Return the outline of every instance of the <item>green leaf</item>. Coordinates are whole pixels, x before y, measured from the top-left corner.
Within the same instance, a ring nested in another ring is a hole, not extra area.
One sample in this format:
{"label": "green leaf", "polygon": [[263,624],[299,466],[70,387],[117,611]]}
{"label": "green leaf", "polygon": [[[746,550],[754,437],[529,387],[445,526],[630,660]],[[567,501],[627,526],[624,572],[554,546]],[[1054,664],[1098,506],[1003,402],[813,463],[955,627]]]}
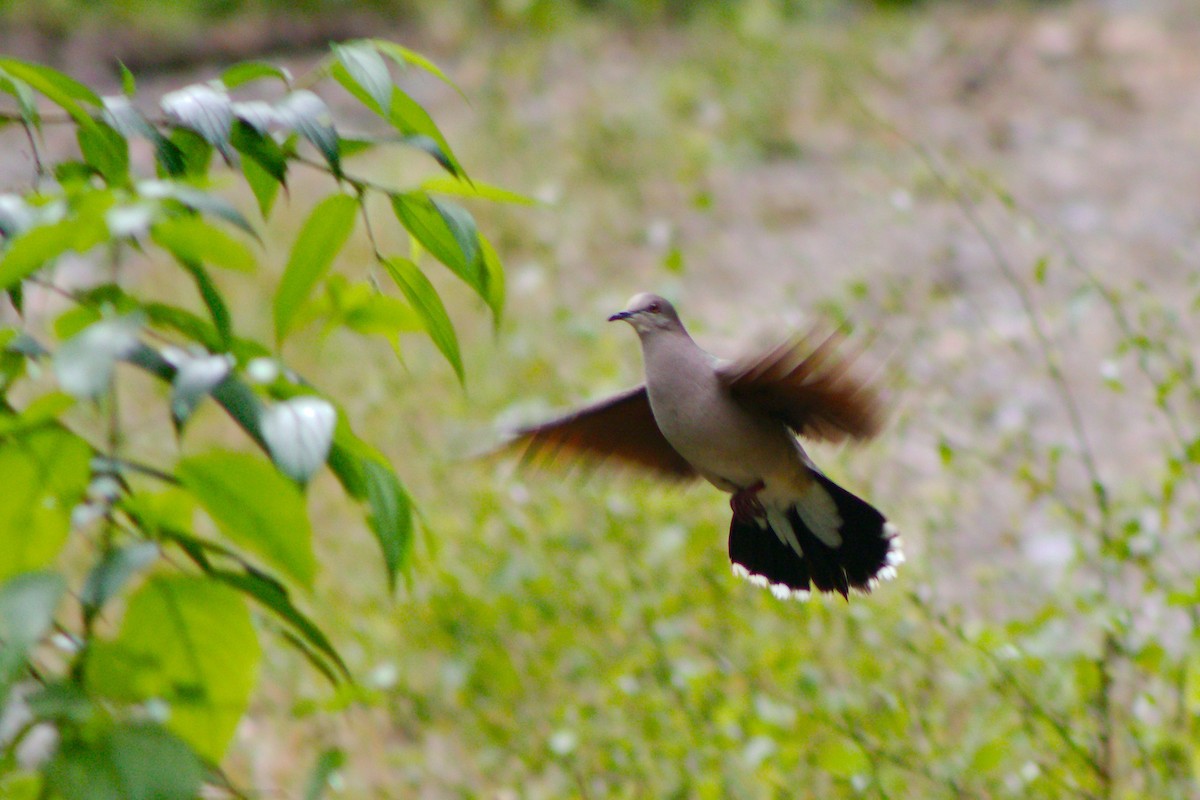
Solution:
{"label": "green leaf", "polygon": [[274,311],[276,339],[281,341],[289,330],[297,312],[321,277],[326,272],[352,232],[358,203],[354,196],[335,194],[320,202],[312,211],[302,227],[293,246],[274,300]]}
{"label": "green leaf", "polygon": [[389,108],[393,86],[390,74],[386,63],[372,43],[359,41],[347,44],[335,44],[331,47],[338,61],[344,68],[348,76],[360,87],[373,102],[371,109],[382,115],[385,109]]}
{"label": "green leaf", "polygon": [[286,186],[287,158],[284,152],[271,136],[260,132],[242,120],[237,120],[234,126],[232,140],[233,145],[244,157],[242,168],[248,183],[254,193],[263,217],[267,217],[277,192],[281,186]]}
{"label": "green leaf", "polygon": [[134,75],[122,61],[118,60],[118,64],[121,80],[123,94],[129,97],[136,95],[136,81]]}
{"label": "green leaf", "polygon": [[538,205],[539,201],[529,197],[485,183],[469,181],[454,177],[438,176],[427,179],[420,184],[420,188],[428,192],[480,199],[497,202],[531,206]]}
{"label": "green leaf", "polygon": [[328,464],[347,493],[353,498],[366,501],[369,512],[368,521],[383,553],[389,587],[394,588],[397,575],[407,562],[412,548],[414,511],[412,501],[386,460],[378,451],[353,433],[343,413],[339,412],[338,422]]}
{"label": "green leaf", "polygon": [[350,282],[340,275],[332,275],[326,282],[324,295],[317,298],[319,314],[328,316],[330,325],[339,325],[364,335],[381,334],[390,336],[424,330],[422,323],[411,306],[398,298],[382,294],[375,286],[365,281]]}
{"label": "green leaf", "polygon": [[32,400],[19,414],[0,413],[0,437],[9,437],[25,433],[56,422],[61,414],[75,404],[75,399],[61,392],[50,392]]}
{"label": "green leaf", "polygon": [[413,512],[411,500],[392,469],[386,463],[371,457],[365,457],[360,461],[365,481],[369,513],[368,522],[379,543],[384,559],[389,589],[394,589],[398,573],[406,564],[411,553],[413,536]]}
{"label": "green leaf", "polygon": [[129,147],[125,136],[106,123],[98,122],[93,125],[77,128],[77,138],[83,158],[102,177],[109,186],[123,186],[129,182]]}
{"label": "green leaf", "polygon": [[481,235],[479,235],[483,258],[485,285],[483,297],[493,314],[494,324],[498,331],[500,325],[506,296],[506,286],[504,270],[498,255],[488,240]]}
{"label": "green leaf", "polygon": [[0,260],[0,288],[8,289],[68,251],[85,252],[107,238],[107,230],[104,225],[102,215],[94,218],[68,218],[61,221],[32,228],[13,239]]}
{"label": "green leaf", "polygon": [[384,265],[409,302],[417,312],[429,336],[451,365],[461,384],[465,379],[463,366],[456,335],[451,321],[440,298],[431,282],[411,260],[400,258],[383,259]]}
{"label": "green leaf", "polygon": [[353,138],[343,136],[339,138],[339,150],[343,160],[371,150],[381,143],[396,141],[396,137],[392,136],[386,137],[377,137],[361,136]]}
{"label": "green leaf", "polygon": [[396,193],[391,196],[393,208],[398,219],[420,245],[483,296],[485,291],[479,236],[473,219],[466,210],[448,201],[440,201],[422,193]]}
{"label": "green leaf", "polygon": [[242,164],[243,174],[250,188],[254,195],[261,214],[264,220],[269,217],[279,190],[282,184],[277,180],[257,161],[252,158],[244,158]]}
{"label": "green leaf", "polygon": [[70,526],[70,512],[83,496],[90,476],[89,464],[91,449],[82,439],[60,428],[46,427],[0,444],[0,473],[3,477],[4,489],[0,494],[0,580],[30,570],[43,568],[53,562],[65,542]]}
{"label": "green leaf", "polygon": [[341,176],[340,157],[338,146],[338,137],[331,112],[323,100],[309,90],[299,90],[291,93],[275,107],[281,123],[310,141],[318,150],[326,160],[335,176]]}
{"label": "green leaf", "polygon": [[44,769],[47,787],[64,800],[194,800],[201,788],[205,773],[204,766],[194,752],[180,739],[158,725],[142,723],[120,726],[106,731],[94,742],[68,738]]}
{"label": "green leaf", "polygon": [[[322,630],[293,604],[285,588],[279,583],[258,572],[247,571],[241,573],[215,569],[208,572],[211,576],[251,597],[274,614],[291,629],[305,646],[304,655],[310,658],[321,658],[328,662],[317,667],[324,673],[333,676],[335,683],[338,676],[349,680],[350,676],[348,667]],[[328,669],[331,664],[335,670]]]}
{"label": "green leaf", "polygon": [[140,702],[154,698],[168,703],[170,710],[167,727],[209,761],[219,763],[248,704],[257,676],[261,651],[245,600],[239,593],[204,576],[170,574],[154,576],[130,597],[118,634],[115,639],[95,641],[87,661],[85,677],[89,690],[104,697],[130,702]]}
{"label": "green leaf", "polygon": [[103,105],[100,97],[87,86],[65,74],[51,68],[8,58],[0,58],[0,70],[12,77],[24,82],[62,108],[82,127],[92,127],[96,124],[88,112],[80,106],[81,102],[97,107]]}
{"label": "green leaf", "polygon": [[28,654],[40,641],[52,625],[55,611],[66,589],[66,582],[60,574],[49,572],[25,572],[0,583],[0,657],[0,698],[6,697],[10,684],[22,674]]}
{"label": "green leaf", "polygon": [[280,145],[269,135],[261,132],[248,123],[240,119],[235,122],[231,141],[237,150],[257,163],[281,185],[285,182],[287,167],[287,157]]}
{"label": "green leaf", "polygon": [[54,756],[44,767],[45,789],[54,797],[63,800],[125,800],[124,788],[107,752],[94,748],[79,740],[69,740],[61,744]]}
{"label": "green leaf", "polygon": [[176,128],[163,140],[164,144],[156,153],[158,161],[167,174],[173,177],[187,177],[202,178],[206,176],[214,147],[190,129]]}
{"label": "green leaf", "polygon": [[244,243],[196,215],[183,214],[156,222],[151,231],[151,239],[182,261],[204,263],[241,272],[252,272],[257,264],[255,256]]}
{"label": "green leaf", "polygon": [[195,84],[167,93],[160,101],[160,106],[169,120],[178,125],[190,129],[221,152],[227,160],[231,160],[230,137],[234,115],[231,101],[227,93],[207,84]]}
{"label": "green leaf", "polygon": [[142,197],[149,199],[171,199],[194,211],[215,216],[229,222],[257,239],[255,230],[241,213],[228,201],[221,197],[176,182],[155,180],[138,183],[137,190]]}
{"label": "green leaf", "polygon": [[266,62],[256,61],[249,61],[236,64],[226,69],[220,76],[221,82],[230,89],[255,81],[265,79],[276,79],[289,86],[291,82],[291,74],[285,69]]}
{"label": "green leaf", "polygon": [[435,157],[449,173],[457,177],[465,177],[465,173],[455,156],[443,134],[423,107],[407,94],[398,88],[394,87],[387,116],[393,127],[402,134],[427,137],[436,147]]}
{"label": "green leaf", "polygon": [[157,130],[133,104],[127,96],[107,96],[103,98],[104,106],[103,118],[106,123],[124,137],[129,138],[137,136],[150,140],[161,137]]}
{"label": "green leaf", "polygon": [[260,458],[249,454],[217,451],[181,460],[176,472],[183,486],[193,493],[227,538],[257,553],[304,586],[311,586],[316,570],[316,563],[312,548],[312,532],[303,496],[297,486]]}
{"label": "green leaf", "polygon": [[[41,720],[68,721],[80,723],[88,721],[96,711],[95,707],[81,685],[69,679],[47,684],[33,693],[26,695],[26,702],[30,711],[34,717]],[[5,796],[0,791],[0,798]]]}
{"label": "green leaf", "polygon": [[28,124],[36,130],[41,131],[41,120],[37,105],[37,100],[30,86],[23,81],[10,78],[0,71],[0,90],[13,96],[17,103],[23,121]]}
{"label": "green leaf", "polygon": [[385,55],[401,66],[413,65],[435,76],[456,90],[462,96],[462,91],[434,62],[418,53],[389,40],[381,39],[369,39],[367,41]]}

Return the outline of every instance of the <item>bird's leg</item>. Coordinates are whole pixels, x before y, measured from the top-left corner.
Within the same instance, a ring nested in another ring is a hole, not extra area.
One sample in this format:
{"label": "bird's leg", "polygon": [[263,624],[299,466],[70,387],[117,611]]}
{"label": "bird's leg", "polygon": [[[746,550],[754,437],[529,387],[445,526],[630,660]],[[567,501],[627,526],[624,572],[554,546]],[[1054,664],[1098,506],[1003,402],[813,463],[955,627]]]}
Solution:
{"label": "bird's leg", "polygon": [[764,489],[764,482],[760,480],[751,486],[740,489],[731,496],[730,504],[735,517],[750,520],[766,516],[766,511],[757,496],[760,491]]}

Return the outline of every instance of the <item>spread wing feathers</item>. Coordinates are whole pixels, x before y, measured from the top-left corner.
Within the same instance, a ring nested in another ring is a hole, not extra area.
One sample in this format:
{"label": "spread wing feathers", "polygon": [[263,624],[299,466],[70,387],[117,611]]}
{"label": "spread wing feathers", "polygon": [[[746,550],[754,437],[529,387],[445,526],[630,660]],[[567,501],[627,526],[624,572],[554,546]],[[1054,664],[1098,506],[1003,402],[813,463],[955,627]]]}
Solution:
{"label": "spread wing feathers", "polygon": [[654,419],[645,387],[640,386],[556,419],[521,430],[508,447],[523,451],[521,465],[541,467],[560,466],[583,460],[598,462],[613,459],[623,464],[651,470],[667,477],[681,480],[697,477],[696,471],[666,440]]}
{"label": "spread wing feathers", "polygon": [[850,372],[855,353],[844,355],[837,352],[845,338],[835,332],[813,347],[814,334],[793,337],[761,356],[736,360],[718,368],[719,376],[733,397],[747,407],[780,420],[800,436],[837,442],[847,437],[865,439],[876,435],[882,427],[882,410],[878,393]]}

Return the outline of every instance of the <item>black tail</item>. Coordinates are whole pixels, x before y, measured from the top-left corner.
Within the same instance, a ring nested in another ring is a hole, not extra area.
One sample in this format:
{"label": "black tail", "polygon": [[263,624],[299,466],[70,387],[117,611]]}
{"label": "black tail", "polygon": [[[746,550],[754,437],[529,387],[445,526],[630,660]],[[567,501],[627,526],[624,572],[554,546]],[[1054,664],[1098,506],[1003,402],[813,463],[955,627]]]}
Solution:
{"label": "black tail", "polygon": [[791,506],[784,515],[790,531],[784,530],[783,520],[735,514],[730,528],[729,555],[735,570],[753,582],[768,585],[777,596],[807,597],[813,587],[822,592],[838,592],[846,597],[851,589],[867,592],[880,580],[893,577],[896,565],[903,562],[899,537],[894,527],[871,505],[814,471],[820,490],[826,492],[836,508],[840,524],[836,531],[826,531],[819,537],[802,518],[799,504]]}

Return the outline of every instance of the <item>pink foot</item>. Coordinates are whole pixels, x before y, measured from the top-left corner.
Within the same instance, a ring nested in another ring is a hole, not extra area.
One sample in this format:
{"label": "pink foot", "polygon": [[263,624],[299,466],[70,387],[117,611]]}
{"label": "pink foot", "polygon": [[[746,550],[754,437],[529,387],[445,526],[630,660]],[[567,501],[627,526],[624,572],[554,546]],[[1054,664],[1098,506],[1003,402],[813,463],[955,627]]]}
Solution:
{"label": "pink foot", "polygon": [[764,488],[764,483],[760,481],[750,486],[734,492],[730,500],[731,509],[736,517],[744,519],[753,519],[765,516],[766,512],[762,504],[757,497],[758,493]]}

